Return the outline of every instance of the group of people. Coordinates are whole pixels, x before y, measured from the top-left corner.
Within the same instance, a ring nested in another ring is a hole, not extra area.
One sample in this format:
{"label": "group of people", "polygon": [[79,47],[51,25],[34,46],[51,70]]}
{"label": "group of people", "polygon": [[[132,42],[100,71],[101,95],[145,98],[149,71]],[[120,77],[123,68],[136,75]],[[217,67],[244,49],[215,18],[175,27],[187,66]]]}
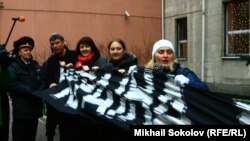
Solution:
{"label": "group of people", "polygon": [[[127,72],[131,66],[138,66],[137,58],[135,54],[131,53],[126,50],[126,46],[123,40],[119,38],[114,39],[108,43],[108,49],[109,57],[107,58],[103,57],[92,38],[86,36],[81,38],[78,42],[75,50],[70,50],[67,46],[63,36],[59,33],[52,33],[49,40],[51,46],[52,54],[41,66],[33,59],[31,51],[35,46],[34,40],[30,37],[24,36],[14,42],[14,48],[13,52],[16,57],[8,67],[2,68],[2,64],[1,62],[0,77],[1,77],[0,106],[2,114],[0,114],[0,139],[3,141],[8,141],[8,130],[9,121],[8,112],[7,90],[12,101],[13,111],[13,116],[12,131],[13,141],[35,141],[38,123],[38,119],[42,116],[43,105],[43,101],[37,97],[33,96],[31,92],[38,90],[55,87],[60,82],[60,67],[68,67],[77,69],[81,69],[87,72],[89,71],[93,71],[109,69],[123,74]],[[46,102],[47,115],[46,124],[46,135],[48,141],[53,141],[57,125],[59,125],[60,141],[78,140],[82,138],[90,139],[93,138],[97,138],[102,139],[102,131],[108,129],[115,129],[116,133],[111,134],[117,136],[126,137],[125,131],[117,129],[108,122],[95,118],[89,117],[87,113],[84,115],[72,115],[58,111]],[[169,40],[161,39],[154,44],[152,51],[152,58],[144,67],[148,69],[160,69],[175,76],[175,83],[181,87],[188,85],[204,90],[208,90],[208,88],[196,75],[193,71],[187,68],[182,68],[176,60],[175,49],[173,45]],[[2,85],[2,79],[6,85]],[[5,80],[1,78],[5,76]],[[90,135],[96,134],[96,136],[92,136]],[[2,110],[4,108],[7,110]]]}

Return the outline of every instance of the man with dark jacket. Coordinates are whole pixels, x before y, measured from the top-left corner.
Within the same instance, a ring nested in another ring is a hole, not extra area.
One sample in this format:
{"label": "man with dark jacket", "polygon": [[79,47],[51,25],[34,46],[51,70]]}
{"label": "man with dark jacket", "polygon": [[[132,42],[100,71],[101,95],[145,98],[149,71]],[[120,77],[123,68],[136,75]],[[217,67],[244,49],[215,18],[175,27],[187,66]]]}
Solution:
{"label": "man with dark jacket", "polygon": [[10,68],[9,66],[12,79],[9,85],[10,96],[12,100],[13,113],[12,134],[13,141],[35,141],[38,123],[38,118],[42,116],[42,100],[32,95],[32,91],[38,90],[41,88],[40,69],[40,65],[34,60],[33,60],[31,52],[34,47],[34,40],[30,37],[24,36],[14,42],[14,48],[13,52],[16,56],[16,59],[11,63]]}
{"label": "man with dark jacket", "polygon": [[[49,40],[53,54],[50,56],[44,64],[42,69],[44,73],[43,75],[44,77],[46,86],[49,88],[55,87],[59,83],[60,73],[60,62],[63,62],[67,64],[69,63],[73,63],[74,65],[76,58],[76,53],[73,51],[69,50],[62,35],[58,33],[52,33],[52,34],[49,39]],[[55,130],[57,125],[59,125],[60,139],[60,141],[65,141],[74,140],[73,137],[73,132],[74,128],[70,128],[75,125],[74,120],[74,115],[72,115],[65,113],[61,112],[57,110],[49,104],[47,102],[47,114],[46,129],[46,133],[48,141],[53,141],[53,138],[55,134]]]}

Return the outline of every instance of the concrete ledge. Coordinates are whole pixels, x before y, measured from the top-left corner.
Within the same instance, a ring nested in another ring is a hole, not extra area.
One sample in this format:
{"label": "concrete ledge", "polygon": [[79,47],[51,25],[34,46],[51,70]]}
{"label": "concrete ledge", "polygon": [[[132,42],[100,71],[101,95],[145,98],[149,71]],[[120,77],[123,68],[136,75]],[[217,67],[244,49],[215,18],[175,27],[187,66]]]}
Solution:
{"label": "concrete ledge", "polygon": [[243,85],[227,84],[211,83],[206,83],[210,90],[210,91],[214,92],[218,92],[230,95],[230,96],[242,98],[250,99],[250,84],[248,85]]}

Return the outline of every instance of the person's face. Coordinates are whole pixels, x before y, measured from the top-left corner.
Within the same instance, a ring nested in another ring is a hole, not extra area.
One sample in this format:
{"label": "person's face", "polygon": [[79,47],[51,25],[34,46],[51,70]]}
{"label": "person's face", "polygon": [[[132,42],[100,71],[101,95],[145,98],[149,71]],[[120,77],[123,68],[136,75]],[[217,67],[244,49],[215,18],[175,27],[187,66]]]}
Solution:
{"label": "person's face", "polygon": [[122,59],[122,57],[125,53],[125,49],[123,48],[119,42],[113,42],[110,46],[109,53],[110,57],[114,60],[119,60],[121,57]]}
{"label": "person's face", "polygon": [[31,53],[32,49],[28,47],[23,48],[19,49],[19,52],[18,53],[21,59],[24,60],[28,60],[32,58],[32,54]]}
{"label": "person's face", "polygon": [[92,50],[92,49],[89,45],[85,44],[80,44],[80,47],[79,47],[81,55],[83,56],[87,56],[91,54]]}
{"label": "person's face", "polygon": [[53,53],[54,53],[59,56],[60,56],[64,55],[65,51],[64,45],[65,47],[65,42],[60,40],[61,39],[57,39],[53,41],[50,41],[50,43]]}
{"label": "person's face", "polygon": [[174,62],[174,54],[172,50],[172,49],[164,47],[159,48],[156,52],[154,58],[155,56],[155,62],[162,65],[162,66],[166,67],[173,64]]}

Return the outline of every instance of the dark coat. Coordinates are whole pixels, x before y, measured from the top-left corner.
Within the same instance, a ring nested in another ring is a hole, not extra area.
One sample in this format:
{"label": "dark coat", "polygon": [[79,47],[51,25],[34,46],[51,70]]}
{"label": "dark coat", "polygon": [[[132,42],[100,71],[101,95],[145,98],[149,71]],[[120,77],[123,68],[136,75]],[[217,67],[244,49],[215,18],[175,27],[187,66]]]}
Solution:
{"label": "dark coat", "polygon": [[30,64],[26,64],[18,57],[15,62],[13,62],[10,66],[10,71],[12,78],[12,79],[9,85],[10,96],[12,100],[13,112],[13,118],[18,119],[32,119],[37,118],[42,116],[42,100],[32,95],[32,91],[39,90],[41,87],[40,70],[40,66],[36,61],[32,60],[31,59]]}
{"label": "dark coat", "polygon": [[48,59],[44,64],[42,68],[43,76],[46,85],[48,88],[50,84],[53,83],[57,83],[59,82],[60,74],[60,65],[59,61],[65,61],[66,64],[70,63],[74,63],[76,59],[76,52],[74,51],[72,51],[66,48],[66,54],[64,56],[60,57],[56,56],[58,55],[53,55],[48,58]]}
{"label": "dark coat", "polygon": [[[46,134],[48,138],[52,138],[55,134],[55,130],[57,125],[59,125],[59,131],[62,136],[61,140],[65,140],[65,138],[74,140],[73,135],[70,134],[74,133],[77,129],[75,127],[75,115],[71,115],[67,113],[64,113],[59,111],[53,107],[48,103],[46,103],[47,112],[46,127]],[[70,63],[74,63],[76,59],[76,52],[72,51],[67,48],[66,47],[66,52],[64,56],[60,57],[55,54],[51,55],[43,64],[41,72],[42,72],[42,79],[45,84],[46,88],[49,88],[50,84],[54,83],[58,84],[60,80],[60,71],[61,67],[59,61],[63,61],[67,64]],[[73,128],[68,128],[68,127],[72,127]]]}
{"label": "dark coat", "polygon": [[[82,65],[85,65],[89,67],[90,69],[95,66],[97,66],[101,69],[105,69],[107,67],[107,63],[106,59],[99,54],[95,54],[93,57],[88,63]],[[76,63],[78,61],[76,58]]]}
{"label": "dark coat", "polygon": [[0,140],[3,141],[8,141],[9,133],[9,100],[7,93],[7,84],[9,83],[10,77],[8,68],[3,69],[2,65],[0,65]]}
{"label": "dark coat", "polygon": [[188,86],[189,85],[198,89],[204,90],[208,91],[209,90],[206,84],[200,80],[194,72],[188,68],[182,68],[179,63],[175,63],[173,66],[173,71],[170,71],[169,67],[162,67],[161,65],[157,64],[155,64],[154,69],[161,70],[167,73],[171,74],[175,76],[177,75],[181,75],[181,74],[188,78],[189,80]]}

